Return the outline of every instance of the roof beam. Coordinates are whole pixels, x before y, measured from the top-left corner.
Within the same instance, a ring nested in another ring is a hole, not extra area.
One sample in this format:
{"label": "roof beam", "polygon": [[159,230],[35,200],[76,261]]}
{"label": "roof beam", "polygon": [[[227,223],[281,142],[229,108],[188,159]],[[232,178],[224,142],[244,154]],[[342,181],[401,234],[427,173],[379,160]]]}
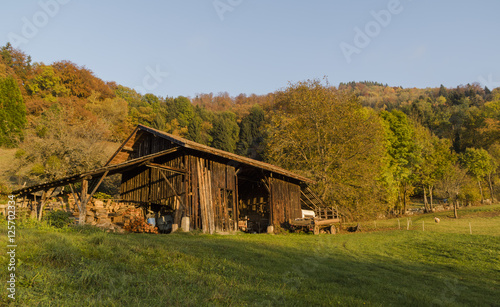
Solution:
{"label": "roof beam", "polygon": [[89,177],[99,176],[106,172],[110,175],[118,173],[122,173],[132,167],[136,167],[154,160],[156,158],[168,155],[175,152],[179,150],[179,147],[175,147],[164,151],[152,154],[118,164],[107,166],[89,171],[81,174],[67,177],[57,180],[13,191],[12,193],[16,195],[23,195],[34,192],[54,187],[63,186],[72,183],[78,182],[83,180]]}
{"label": "roof beam", "polygon": [[158,164],[156,163],[149,162],[145,164],[147,167],[154,168],[162,170],[168,171],[179,174],[183,175],[189,172],[186,172],[188,171],[182,169],[165,165]]}

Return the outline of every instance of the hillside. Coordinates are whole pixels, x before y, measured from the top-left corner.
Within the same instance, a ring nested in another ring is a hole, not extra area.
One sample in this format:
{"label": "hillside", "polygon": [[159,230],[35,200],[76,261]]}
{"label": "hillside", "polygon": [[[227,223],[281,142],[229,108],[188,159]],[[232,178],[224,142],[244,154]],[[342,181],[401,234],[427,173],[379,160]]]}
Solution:
{"label": "hillside", "polygon": [[[432,211],[436,201],[449,199],[457,205],[493,202],[500,197],[500,89],[482,88],[478,83],[459,85],[455,88],[403,88],[370,81],[341,83],[337,86],[330,85],[327,80],[306,80],[265,95],[243,94],[232,97],[225,93],[205,93],[192,97],[173,97],[139,93],[132,89],[114,82],[105,82],[84,66],[63,60],[49,64],[31,62],[30,56],[8,44],[0,50],[0,146],[8,150],[0,165],[0,184],[6,191],[18,188],[25,182],[29,185],[52,180],[102,166],[109,157],[108,144],[116,148],[138,123],[200,143],[279,166],[316,181],[311,187],[326,203],[337,206],[348,220],[370,219],[381,215],[394,216],[406,213],[414,196],[423,199],[426,212]],[[117,187],[110,184],[101,188],[100,192],[115,194]]]}

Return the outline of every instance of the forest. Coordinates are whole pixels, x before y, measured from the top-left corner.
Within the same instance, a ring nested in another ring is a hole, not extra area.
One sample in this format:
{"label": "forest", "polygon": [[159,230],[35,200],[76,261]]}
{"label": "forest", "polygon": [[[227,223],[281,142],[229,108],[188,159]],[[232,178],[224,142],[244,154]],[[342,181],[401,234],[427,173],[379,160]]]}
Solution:
{"label": "forest", "polygon": [[[162,97],[151,94],[141,94],[125,86],[101,80],[88,68],[63,60],[50,64],[32,62],[31,57],[8,43],[0,49],[0,147],[15,150],[15,159],[0,179],[0,191],[4,194],[21,186],[44,182],[102,166],[110,154],[139,123],[213,147],[277,165],[314,180],[312,188],[327,204],[337,206],[343,215],[352,220],[404,214],[414,199],[422,200],[426,211],[430,212],[437,203],[446,200],[456,206],[495,202],[499,198],[500,162],[500,88],[490,89],[475,83],[449,88],[443,86],[425,89],[394,87],[371,81],[342,83],[335,87],[326,80],[310,80],[299,82],[265,95],[243,94],[233,97],[226,93],[201,93],[193,97]],[[103,193],[116,194],[116,181],[111,178],[102,189]]]}

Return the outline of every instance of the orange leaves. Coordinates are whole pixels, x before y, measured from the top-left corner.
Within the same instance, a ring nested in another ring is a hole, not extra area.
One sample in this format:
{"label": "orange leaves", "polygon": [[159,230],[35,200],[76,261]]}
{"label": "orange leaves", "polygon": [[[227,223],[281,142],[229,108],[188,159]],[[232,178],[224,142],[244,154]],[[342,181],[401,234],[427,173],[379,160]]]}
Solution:
{"label": "orange leaves", "polygon": [[100,99],[113,98],[115,95],[112,89],[102,80],[94,76],[93,72],[84,67],[80,67],[73,63],[68,61],[61,61],[53,64],[52,65],[61,79],[64,86],[70,90],[72,96],[76,96],[80,98],[86,98],[92,95],[93,91],[99,93]]}

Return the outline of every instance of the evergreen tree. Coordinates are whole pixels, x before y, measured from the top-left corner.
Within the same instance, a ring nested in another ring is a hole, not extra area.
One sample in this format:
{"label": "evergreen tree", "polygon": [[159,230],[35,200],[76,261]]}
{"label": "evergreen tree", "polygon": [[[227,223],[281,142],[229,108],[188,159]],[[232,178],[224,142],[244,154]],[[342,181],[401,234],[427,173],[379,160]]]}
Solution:
{"label": "evergreen tree", "polygon": [[237,147],[237,153],[241,155],[250,157],[256,159],[260,159],[260,151],[259,146],[263,140],[263,134],[261,128],[264,122],[264,112],[260,106],[256,105],[251,109],[249,114],[242,119],[240,126],[239,141]]}
{"label": "evergreen tree", "polygon": [[8,77],[0,80],[0,146],[13,147],[17,145],[23,138],[23,133],[26,123],[26,109],[21,92],[15,80],[12,77]]}
{"label": "evergreen tree", "polygon": [[238,139],[239,132],[239,128],[236,120],[236,116],[234,113],[227,111],[220,113],[215,117],[211,134],[213,138],[212,147],[230,152],[235,152]]}

